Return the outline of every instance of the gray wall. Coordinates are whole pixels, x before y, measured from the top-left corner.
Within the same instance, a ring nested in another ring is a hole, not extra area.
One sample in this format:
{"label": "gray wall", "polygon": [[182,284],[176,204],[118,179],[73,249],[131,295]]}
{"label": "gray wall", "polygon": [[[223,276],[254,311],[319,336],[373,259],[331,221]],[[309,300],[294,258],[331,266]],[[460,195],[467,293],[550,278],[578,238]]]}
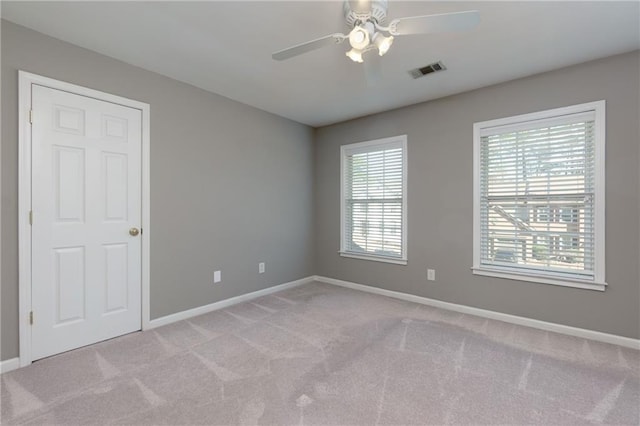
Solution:
{"label": "gray wall", "polygon": [[[18,356],[18,237],[17,230],[18,146],[17,113],[19,69],[149,103],[151,107],[151,206],[152,210],[151,267],[151,317],[155,318],[311,275],[314,271],[313,214],[313,131],[308,127],[46,36],[2,20],[2,215],[1,360]],[[222,269],[222,282],[214,287],[212,283],[214,269]],[[266,274],[257,275],[258,261],[266,261]]]}
{"label": "gray wall", "polygon": [[[640,337],[639,224],[639,74],[639,55],[638,51],[572,67],[322,128],[316,130],[316,272],[320,275],[466,305],[635,338]],[[476,276],[471,274],[472,256],[472,125],[476,122],[602,99],[607,100],[606,182],[606,277],[609,287],[603,292]],[[340,237],[340,152],[339,145],[402,134],[408,134],[408,266],[402,266],[339,257],[338,253]],[[436,282],[426,281],[426,267],[436,269]],[[416,85],[429,84],[430,79],[416,81]]]}

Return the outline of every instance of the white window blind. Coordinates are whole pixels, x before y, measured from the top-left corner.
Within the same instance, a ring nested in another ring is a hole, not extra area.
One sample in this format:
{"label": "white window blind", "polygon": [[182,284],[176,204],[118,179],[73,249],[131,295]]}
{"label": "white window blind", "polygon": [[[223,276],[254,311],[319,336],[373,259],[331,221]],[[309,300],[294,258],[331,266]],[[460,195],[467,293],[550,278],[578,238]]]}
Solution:
{"label": "white window blind", "polygon": [[507,120],[500,125],[480,126],[476,129],[478,138],[476,188],[478,199],[475,213],[477,218],[475,269],[494,269],[508,273],[523,274],[589,282],[603,281],[603,252],[597,247],[601,242],[604,223],[600,219],[599,198],[604,196],[602,191],[604,175],[598,174],[597,121],[595,109],[570,113],[563,108],[561,115],[553,112],[535,114],[536,119],[524,120],[522,116],[511,122]]}
{"label": "white window blind", "polygon": [[341,250],[342,254],[402,261],[406,260],[405,253],[405,157],[406,137],[399,137],[342,146],[343,173],[342,178],[343,189],[342,212],[342,239]]}

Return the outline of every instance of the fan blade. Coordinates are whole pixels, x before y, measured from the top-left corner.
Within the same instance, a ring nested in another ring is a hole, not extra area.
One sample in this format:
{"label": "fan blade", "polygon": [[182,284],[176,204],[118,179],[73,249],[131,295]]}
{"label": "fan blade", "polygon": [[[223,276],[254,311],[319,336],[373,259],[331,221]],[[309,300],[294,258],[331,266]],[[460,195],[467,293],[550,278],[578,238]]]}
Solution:
{"label": "fan blade", "polygon": [[442,32],[461,31],[473,28],[479,23],[480,19],[479,12],[475,11],[469,11],[441,14],[410,17],[395,19],[389,24],[389,32],[393,35],[426,34]]}
{"label": "fan blade", "polygon": [[378,54],[377,50],[372,50],[371,52],[367,52],[363,57],[363,65],[365,76],[366,81],[368,86],[375,86],[382,78],[382,63],[381,58]]}
{"label": "fan blade", "polygon": [[295,56],[330,45],[339,44],[348,37],[340,33],[336,33],[293,46],[273,53],[272,58],[279,61],[288,59]]}

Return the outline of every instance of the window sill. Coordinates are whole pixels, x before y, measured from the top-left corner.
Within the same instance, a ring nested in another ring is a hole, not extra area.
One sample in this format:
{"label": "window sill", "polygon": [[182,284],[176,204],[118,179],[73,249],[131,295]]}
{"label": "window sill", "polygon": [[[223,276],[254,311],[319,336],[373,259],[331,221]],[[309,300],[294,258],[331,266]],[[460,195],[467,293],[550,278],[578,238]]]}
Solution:
{"label": "window sill", "polygon": [[563,277],[550,276],[515,273],[511,271],[484,267],[474,267],[471,268],[474,275],[477,275],[531,282],[577,288],[600,291],[605,291],[607,284],[604,282],[597,282],[586,280],[581,280],[577,279],[573,280]]}
{"label": "window sill", "polygon": [[340,256],[350,258],[387,263],[402,265],[407,265],[407,259],[394,258],[379,256],[351,253],[353,252],[339,252]]}

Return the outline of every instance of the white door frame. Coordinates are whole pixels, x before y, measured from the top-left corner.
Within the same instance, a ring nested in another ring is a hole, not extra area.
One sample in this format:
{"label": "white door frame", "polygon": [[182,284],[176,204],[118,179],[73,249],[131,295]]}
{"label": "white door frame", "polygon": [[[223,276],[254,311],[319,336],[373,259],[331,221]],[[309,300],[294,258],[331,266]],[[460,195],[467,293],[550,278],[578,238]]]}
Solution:
{"label": "white door frame", "polygon": [[[30,115],[32,95],[32,85],[36,84],[63,91],[125,106],[140,110],[142,114],[142,154],[141,158],[142,186],[142,231],[141,298],[142,330],[150,327],[150,237],[151,233],[150,220],[150,105],[145,103],[37,75],[19,70],[19,206],[19,229],[19,356],[21,368],[32,363],[32,350],[30,316],[32,308],[31,297],[32,285],[31,276],[32,260],[31,255],[32,247],[30,222],[32,170],[31,166],[32,148]],[[38,321],[36,312],[35,321]]]}

